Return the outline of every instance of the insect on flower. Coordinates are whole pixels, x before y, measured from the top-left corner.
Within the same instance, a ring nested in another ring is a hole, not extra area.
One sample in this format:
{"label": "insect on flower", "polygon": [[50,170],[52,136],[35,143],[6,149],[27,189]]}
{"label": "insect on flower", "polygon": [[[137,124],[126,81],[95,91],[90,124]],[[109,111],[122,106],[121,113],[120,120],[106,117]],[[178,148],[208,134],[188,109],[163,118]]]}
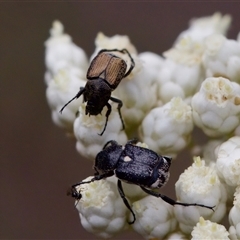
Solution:
{"label": "insect on flower", "polygon": [[95,163],[94,168],[96,172],[94,177],[89,181],[80,182],[73,185],[68,193],[78,201],[81,197],[81,193],[76,190],[76,187],[83,184],[87,184],[92,182],[107,178],[114,175],[118,178],[117,186],[120,195],[124,203],[131,213],[132,213],[133,219],[129,224],[133,224],[136,219],[135,214],[125,196],[122,186],[122,181],[132,184],[139,185],[143,191],[158,198],[159,198],[172,205],[193,206],[197,206],[210,209],[214,211],[213,207],[203,205],[196,203],[186,203],[178,202],[166,196],[152,190],[160,188],[167,183],[170,175],[169,170],[171,163],[171,158],[166,156],[162,156],[149,149],[137,146],[136,147],[137,140],[130,140],[124,147],[115,141],[112,140],[107,142],[103,148],[103,150],[98,153],[95,159]]}
{"label": "insect on flower", "polygon": [[[118,103],[118,111],[124,130],[124,124],[120,110],[123,104],[121,100],[113,97],[111,97],[111,92],[116,89],[119,84],[123,78],[127,77],[131,72],[135,65],[134,61],[129,52],[125,49],[120,50],[116,49],[108,50],[104,49],[99,51],[98,55],[93,59],[90,65],[86,76],[88,80],[85,87],[80,87],[80,91],[69,101],[61,108],[60,112],[62,113],[63,109],[71,102],[75,99],[79,98],[83,93],[83,101],[87,102],[85,114],[90,116],[91,115],[96,115],[101,114],[103,107],[107,105],[106,119],[104,127],[102,131],[99,135],[103,134],[106,128],[109,116],[111,112],[111,105],[108,103],[109,99],[114,102]],[[127,63],[123,59],[116,55],[114,55],[114,51],[123,54],[127,54],[131,61],[131,65],[127,71]]]}

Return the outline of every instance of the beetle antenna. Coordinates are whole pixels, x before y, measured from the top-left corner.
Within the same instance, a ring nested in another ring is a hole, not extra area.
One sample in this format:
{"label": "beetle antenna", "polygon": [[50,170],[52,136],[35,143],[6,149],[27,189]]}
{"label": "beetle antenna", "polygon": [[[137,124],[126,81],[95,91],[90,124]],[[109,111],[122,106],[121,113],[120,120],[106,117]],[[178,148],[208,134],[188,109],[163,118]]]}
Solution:
{"label": "beetle antenna", "polygon": [[202,204],[192,203],[186,203],[178,202],[166,196],[161,194],[147,189],[142,186],[140,186],[144,192],[148,193],[149,194],[159,198],[159,196],[163,200],[171,205],[175,205],[190,206],[197,206],[207,208],[212,210],[213,212],[215,206],[211,207],[212,206],[207,206]]}
{"label": "beetle antenna", "polygon": [[70,103],[75,99],[79,98],[85,90],[85,88],[84,87],[80,87],[80,91],[77,93],[75,97],[74,97],[70,100],[63,106],[59,112],[62,113],[62,112],[66,106]]}

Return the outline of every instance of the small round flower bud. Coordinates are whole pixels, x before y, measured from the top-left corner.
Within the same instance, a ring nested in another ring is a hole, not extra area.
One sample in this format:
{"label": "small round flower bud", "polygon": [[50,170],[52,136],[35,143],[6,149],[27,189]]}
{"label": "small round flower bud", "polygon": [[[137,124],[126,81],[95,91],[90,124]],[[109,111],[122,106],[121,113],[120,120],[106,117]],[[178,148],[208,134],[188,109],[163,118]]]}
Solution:
{"label": "small round flower bud", "polygon": [[167,240],[187,240],[188,239],[183,233],[176,231],[178,232],[174,232],[169,235],[166,239]]}
{"label": "small round flower bud", "polygon": [[[128,227],[126,218],[127,214],[127,209],[117,191],[116,185],[110,181],[106,180],[101,180],[90,183],[80,185],[75,189],[80,192],[82,196],[80,200],[76,200],[76,207],[79,212],[80,219],[82,225],[87,231],[92,233],[99,237],[106,238],[110,238],[122,231]],[[89,177],[82,181],[89,181],[94,177]]]}
{"label": "small round flower bud", "polygon": [[53,24],[52,28],[50,31],[51,36],[50,37],[45,43],[46,48],[45,59],[46,66],[47,68],[53,75],[57,73],[59,69],[69,66],[74,66],[79,68],[85,71],[87,70],[88,62],[85,52],[79,47],[75,45],[72,41],[70,36],[64,33],[64,27],[61,22],[57,21],[54,21]]}
{"label": "small round flower bud", "polygon": [[149,112],[143,121],[140,129],[140,133],[143,140],[149,147],[151,149],[161,154],[167,155],[174,156],[188,144],[193,127],[192,114],[191,107],[184,102],[183,102],[181,98],[173,98],[170,102],[161,107],[155,108]]}
{"label": "small round flower bud", "polygon": [[163,63],[158,75],[158,81],[159,85],[158,94],[158,98],[165,103],[169,101],[174,97],[180,97],[184,99],[188,97],[193,95],[197,90],[204,77],[204,73],[202,69],[202,57],[203,47],[197,43],[193,42],[190,38],[185,38],[180,41],[171,49],[163,53],[163,54],[166,59]]}
{"label": "small round flower bud", "polygon": [[234,206],[231,209],[229,213],[229,221],[231,226],[229,230],[231,238],[232,239],[240,239],[240,186],[238,186],[234,194],[234,203],[233,201]]}
{"label": "small round flower bud", "polygon": [[85,115],[85,111],[86,105],[82,103],[79,109],[79,114],[74,123],[74,134],[77,140],[76,147],[78,152],[83,156],[91,160],[94,160],[96,156],[102,149],[106,142],[113,139],[119,143],[124,145],[127,141],[127,137],[125,132],[122,128],[122,123],[120,119],[116,104],[112,103],[112,110],[109,116],[107,124],[105,131],[103,135],[99,135],[103,130],[106,120],[106,116],[107,107],[105,106],[102,111],[102,113],[95,116],[94,115],[88,116],[90,115]]}
{"label": "small round flower bud", "polygon": [[236,187],[240,184],[240,157],[239,159],[240,153],[240,136],[236,136],[229,139],[225,142],[220,145],[216,150],[217,161],[216,162],[216,168],[218,172],[218,175],[223,179],[226,184],[235,188]]}
{"label": "small round flower bud", "polygon": [[162,58],[155,54],[149,52],[147,53],[143,53],[138,55],[138,59],[141,63],[140,71],[134,74],[132,79],[123,79],[121,83],[114,93],[115,93],[118,98],[122,99],[123,103],[122,111],[124,119],[126,123],[126,131],[129,135],[136,130],[139,125],[142,121],[146,114],[156,105],[157,101],[157,83],[156,81],[158,69],[162,62]]}
{"label": "small round flower bud", "polygon": [[216,34],[210,36],[205,39],[205,45],[203,57],[203,63],[207,77],[218,76],[222,76],[227,78],[233,81],[240,82],[240,72],[239,68],[240,60],[240,45],[239,41],[227,39],[225,36]]}
{"label": "small round flower bud", "polygon": [[108,37],[101,32],[99,32],[95,40],[96,50],[95,48],[96,54],[99,50],[104,49],[124,49],[124,48],[128,50],[130,53],[131,54],[137,54],[137,51],[135,47],[131,42],[128,36],[124,35],[115,35],[111,37]]}
{"label": "small round flower bud", "polygon": [[192,206],[186,207],[179,205],[174,206],[174,212],[176,217],[179,222],[180,230],[187,234],[191,232],[193,227],[197,222],[200,216],[203,216],[210,219],[214,221],[220,221],[224,216],[226,212],[226,206],[227,196],[225,188],[221,183],[216,172],[215,168],[211,167],[205,166],[205,161],[201,161],[200,157],[197,157],[192,165],[181,174],[178,180],[175,185],[177,198],[179,202],[191,203],[195,203],[202,204],[206,206],[215,206],[214,212],[209,209],[202,207],[196,207]]}
{"label": "small round flower bud", "polygon": [[222,144],[223,141],[221,140],[215,139],[211,139],[203,146],[202,150],[202,154],[203,158],[205,161],[206,165],[211,166],[216,164],[217,157],[216,156],[215,151],[218,147],[218,146]]}
{"label": "small round flower bud", "polygon": [[201,42],[208,36],[216,33],[223,34],[225,35],[231,23],[231,16],[229,15],[222,15],[221,13],[217,12],[210,16],[203,17],[192,19],[190,22],[190,24],[189,28],[181,33],[180,34],[177,40],[178,41],[183,38],[190,37],[195,41],[197,42]]}
{"label": "small round flower bud", "polygon": [[213,78],[208,78],[202,83],[201,88],[193,97],[191,103],[193,110],[193,119],[195,124],[203,130],[205,134],[211,137],[217,137],[225,135],[232,132],[239,124],[240,106],[240,85],[234,82],[230,82],[228,79],[220,77],[218,78],[211,77]]}
{"label": "small round flower bud", "polygon": [[67,130],[71,135],[73,132],[73,123],[76,117],[76,114],[78,110],[79,106],[83,101],[82,97],[75,100],[64,109],[64,114],[60,114],[60,109],[76,94],[80,86],[84,86],[86,82],[81,78],[81,72],[78,68],[74,67],[70,67],[66,68],[60,69],[48,83],[48,86],[46,90],[46,96],[47,100],[52,112],[52,119],[54,123],[58,126]]}
{"label": "small round flower bud", "polygon": [[191,234],[192,236],[192,240],[204,240],[202,239],[214,240],[218,239],[219,240],[230,240],[229,235],[229,233],[223,225],[212,222],[208,220],[204,220],[204,218],[200,216],[199,221],[195,227],[194,228]]}
{"label": "small round flower bud", "polygon": [[172,206],[165,202],[161,199],[153,196],[148,196],[133,203],[133,210],[136,215],[136,221],[133,225],[132,228],[146,239],[164,239],[168,233],[174,231],[176,228],[177,223],[175,218],[173,214],[173,210]]}

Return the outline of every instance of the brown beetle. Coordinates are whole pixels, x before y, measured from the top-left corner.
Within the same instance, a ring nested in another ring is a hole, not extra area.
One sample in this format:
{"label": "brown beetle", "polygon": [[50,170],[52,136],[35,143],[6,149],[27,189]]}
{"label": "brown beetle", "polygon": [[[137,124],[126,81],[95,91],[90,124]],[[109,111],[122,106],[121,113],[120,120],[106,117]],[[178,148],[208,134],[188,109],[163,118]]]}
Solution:
{"label": "brown beetle", "polygon": [[[129,52],[125,49],[120,50],[116,49],[109,50],[105,49],[100,50],[98,54],[92,61],[87,72],[87,76],[86,76],[88,80],[85,87],[80,87],[80,91],[76,95],[76,96],[66,103],[62,108],[60,112],[72,101],[78,98],[83,94],[83,101],[87,102],[85,114],[94,115],[101,114],[103,107],[107,106],[108,109],[106,113],[106,121],[103,130],[99,135],[103,134],[106,128],[109,116],[111,112],[111,105],[108,103],[109,99],[114,102],[118,103],[118,111],[124,130],[124,124],[120,110],[123,104],[121,100],[113,97],[111,97],[111,92],[116,89],[118,85],[122,79],[130,74],[135,65],[134,61]],[[127,72],[127,63],[121,58],[113,54],[113,52],[119,52],[123,54],[127,54],[131,61],[131,65]]]}

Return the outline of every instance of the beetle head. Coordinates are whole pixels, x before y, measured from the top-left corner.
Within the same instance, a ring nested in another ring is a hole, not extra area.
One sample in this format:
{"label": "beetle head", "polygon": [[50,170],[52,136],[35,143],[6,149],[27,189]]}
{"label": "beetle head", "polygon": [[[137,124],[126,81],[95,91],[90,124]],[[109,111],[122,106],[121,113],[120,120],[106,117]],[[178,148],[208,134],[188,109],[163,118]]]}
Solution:
{"label": "beetle head", "polygon": [[99,99],[97,102],[97,99],[92,99],[88,101],[86,106],[85,113],[86,115],[90,114],[88,115],[97,115],[101,113],[103,108],[106,104],[105,103],[103,104],[102,105],[100,101],[99,103]]}
{"label": "beetle head", "polygon": [[122,152],[122,145],[116,144],[115,143],[109,146],[108,146],[98,153],[95,159],[95,170],[96,170],[102,174],[103,173],[112,172],[115,170],[121,154]]}

